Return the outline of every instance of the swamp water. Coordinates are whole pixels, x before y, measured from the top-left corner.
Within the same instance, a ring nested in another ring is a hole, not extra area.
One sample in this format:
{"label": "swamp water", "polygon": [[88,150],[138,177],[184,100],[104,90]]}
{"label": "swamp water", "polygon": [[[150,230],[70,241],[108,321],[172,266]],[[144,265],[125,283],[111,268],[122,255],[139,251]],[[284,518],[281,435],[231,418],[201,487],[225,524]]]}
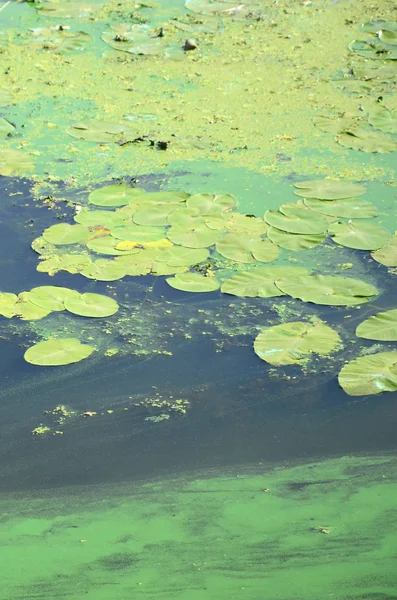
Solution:
{"label": "swamp water", "polygon": [[[132,3],[112,0],[103,2],[0,2],[0,247],[1,251],[0,336],[0,531],[1,599],[59,598],[191,600],[397,599],[396,465],[397,377],[395,373],[397,330],[395,270],[397,120],[397,17],[394,2],[342,1],[207,2],[198,0]],[[66,349],[43,345],[66,339]],[[194,39],[198,47],[187,51],[186,39]]]}

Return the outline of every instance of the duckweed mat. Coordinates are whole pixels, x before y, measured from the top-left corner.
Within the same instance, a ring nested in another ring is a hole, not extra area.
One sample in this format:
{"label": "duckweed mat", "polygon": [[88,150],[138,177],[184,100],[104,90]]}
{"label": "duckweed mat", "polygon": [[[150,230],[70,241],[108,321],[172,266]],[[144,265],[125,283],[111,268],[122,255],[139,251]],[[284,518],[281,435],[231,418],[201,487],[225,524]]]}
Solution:
{"label": "duckweed mat", "polygon": [[1,495],[0,558],[2,566],[2,586],[0,598],[10,600],[67,598],[71,600],[156,599],[167,600],[236,600],[240,598],[278,600],[331,598],[341,600],[363,599],[390,600],[397,597],[395,558],[397,547],[395,500],[397,488],[397,460],[395,456],[374,455],[361,457],[350,456],[298,465],[280,464],[276,467],[263,464],[224,472],[213,471],[135,484],[65,488],[29,496],[8,494]]}

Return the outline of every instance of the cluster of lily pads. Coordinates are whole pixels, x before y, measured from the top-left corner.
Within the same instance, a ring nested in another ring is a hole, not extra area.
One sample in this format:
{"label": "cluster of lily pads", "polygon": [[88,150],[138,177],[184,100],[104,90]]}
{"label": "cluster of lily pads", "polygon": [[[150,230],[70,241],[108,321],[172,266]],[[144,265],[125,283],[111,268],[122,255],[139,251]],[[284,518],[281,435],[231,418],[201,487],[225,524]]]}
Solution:
{"label": "cluster of lily pads", "polygon": [[366,152],[387,153],[397,150],[397,114],[393,104],[387,107],[387,95],[391,98],[397,78],[397,22],[377,20],[362,25],[362,31],[370,33],[374,36],[368,40],[355,40],[349,44],[349,50],[357,57],[365,58],[351,67],[352,78],[334,82],[343,89],[349,92],[369,93],[374,91],[380,100],[376,107],[370,110],[368,115],[364,112],[359,116],[345,113],[328,116],[316,116],[313,123],[323,131],[333,133],[337,142],[345,147]]}

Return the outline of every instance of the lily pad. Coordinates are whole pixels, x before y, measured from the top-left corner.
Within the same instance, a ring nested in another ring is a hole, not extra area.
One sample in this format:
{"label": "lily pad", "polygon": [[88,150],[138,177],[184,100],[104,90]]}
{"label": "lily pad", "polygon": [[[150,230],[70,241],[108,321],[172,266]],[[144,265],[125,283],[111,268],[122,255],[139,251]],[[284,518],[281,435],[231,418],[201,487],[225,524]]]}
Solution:
{"label": "lily pad", "polygon": [[378,32],[378,37],[384,44],[388,44],[392,45],[397,46],[397,31],[396,29],[392,30],[382,29]]}
{"label": "lily pad", "polygon": [[274,227],[269,227],[267,235],[272,242],[283,248],[294,251],[299,251],[308,250],[322,243],[325,240],[326,234],[295,234],[280,230]]}
{"label": "lily pad", "polygon": [[15,128],[10,122],[5,119],[1,117],[0,118],[0,139],[4,139],[11,136],[15,132]]}
{"label": "lily pad", "polygon": [[54,286],[42,286],[31,289],[29,292],[20,293],[20,297],[27,300],[41,308],[50,311],[61,311],[65,310],[64,302],[66,298],[75,298],[79,296],[78,292],[69,288]]}
{"label": "lily pad", "polygon": [[19,175],[31,171],[34,167],[34,161],[27,155],[20,151],[7,148],[0,148],[0,175],[6,176]]}
{"label": "lily pad", "polygon": [[108,296],[92,293],[85,293],[83,294],[79,294],[78,297],[74,297],[66,298],[64,302],[66,310],[76,315],[88,317],[108,317],[116,313],[119,307],[116,301]]}
{"label": "lily pad", "polygon": [[16,307],[18,300],[18,296],[15,294],[4,292],[0,292],[0,315],[1,315],[7,318],[11,318],[17,315],[18,311]]}
{"label": "lily pad", "polygon": [[90,356],[95,348],[86,344],[82,344],[79,340],[72,338],[66,338],[64,339],[54,339],[40,342],[30,348],[25,352],[24,357],[25,361],[32,364],[40,366],[58,366],[70,364],[78,362]]}
{"label": "lily pad", "polygon": [[356,117],[344,116],[315,116],[313,120],[314,125],[323,131],[332,133],[337,134],[349,129],[358,125],[360,121],[360,119]]}
{"label": "lily pad", "polygon": [[370,317],[358,325],[356,329],[356,335],[359,337],[372,340],[383,341],[397,341],[397,309],[393,309],[383,312],[382,312]]}
{"label": "lily pad", "polygon": [[42,49],[57,54],[67,54],[75,52],[81,52],[87,48],[92,42],[92,36],[82,31],[74,32],[64,28],[60,28],[60,26],[54,26],[56,27],[44,28],[36,28],[32,30],[34,41],[30,46],[38,49]]}
{"label": "lily pad", "polygon": [[186,272],[188,268],[187,266],[172,266],[167,263],[156,260],[154,260],[152,264],[151,270],[151,274],[157,276],[161,276],[177,274]]}
{"label": "lily pad", "polygon": [[165,235],[165,231],[164,227],[150,226],[142,226],[135,224],[130,224],[122,226],[116,227],[111,230],[111,236],[116,238],[118,240],[133,240],[136,242],[148,242],[162,239]]}
{"label": "lily pad", "polygon": [[102,236],[91,239],[87,242],[87,248],[96,253],[111,256],[120,256],[124,254],[134,254],[139,252],[139,249],[135,245],[128,248],[126,247],[122,249],[117,249],[118,240],[113,237],[109,235]]}
{"label": "lily pad", "polygon": [[87,228],[80,224],[72,225],[65,223],[61,223],[52,226],[43,231],[42,237],[45,241],[55,245],[68,245],[72,244],[83,243],[88,239],[89,235]]}
{"label": "lily pad", "polygon": [[397,351],[390,352],[383,352],[371,355],[359,357],[346,364],[341,370],[338,376],[339,384],[348,395],[353,396],[373,395],[388,391],[397,391]]}
{"label": "lily pad", "polygon": [[379,131],[363,128],[356,128],[344,132],[336,136],[337,142],[341,145],[348,148],[365,152],[382,153],[394,152],[397,148],[397,140]]}
{"label": "lily pad", "polygon": [[96,120],[75,123],[66,129],[66,133],[75,138],[91,142],[105,143],[132,140],[138,136],[137,130],[132,130],[128,124],[119,124]]}
{"label": "lily pad", "polygon": [[92,262],[80,271],[81,275],[90,279],[101,281],[115,281],[123,278],[126,274],[126,270],[123,264],[118,263],[114,260],[104,259],[100,259]]}
{"label": "lily pad", "polygon": [[169,285],[175,289],[188,292],[210,292],[218,290],[220,286],[219,282],[213,277],[208,277],[195,273],[180,273],[171,278],[167,278],[166,280]]}
{"label": "lily pad", "polygon": [[393,79],[397,76],[397,63],[391,61],[385,64],[377,63],[361,62],[360,60],[360,64],[354,65],[353,70],[355,76],[361,79],[368,80],[372,80],[377,79],[381,81],[387,81]]}
{"label": "lily pad", "polygon": [[364,41],[360,40],[353,40],[348,46],[349,50],[354,52],[359,55],[369,59],[386,60],[397,60],[397,47],[393,45],[384,43],[378,39]]}
{"label": "lily pad", "polygon": [[285,295],[275,284],[276,280],[283,277],[289,278],[292,280],[308,274],[308,270],[300,267],[281,267],[264,267],[252,269],[248,271],[239,273],[222,283],[221,290],[223,293],[245,297],[275,297]]}
{"label": "lily pad", "polygon": [[377,250],[371,253],[372,258],[381,264],[389,267],[393,267],[397,266],[397,234],[395,233],[388,243],[384,247]]}
{"label": "lily pad", "polygon": [[200,263],[207,259],[209,253],[206,248],[186,248],[182,246],[175,246],[166,249],[157,256],[156,260],[160,262],[164,262],[171,267],[192,266]]}
{"label": "lily pad", "polygon": [[168,218],[169,214],[175,211],[176,205],[172,203],[166,203],[152,206],[148,209],[138,210],[133,215],[133,222],[139,225],[148,226],[164,226],[168,225]]}
{"label": "lily pad", "polygon": [[252,237],[248,235],[239,235],[229,233],[219,240],[216,245],[217,252],[226,258],[237,262],[252,263],[256,260],[263,262],[271,262],[277,258],[279,254],[279,248],[274,244],[270,240],[256,237]]}
{"label": "lily pad", "polygon": [[206,226],[206,219],[195,209],[190,209],[186,207],[181,207],[174,210],[169,214],[167,218],[168,224],[174,227],[180,227],[189,228],[199,226]]}
{"label": "lily pad", "polygon": [[387,21],[380,19],[379,20],[371,21],[366,23],[361,26],[362,31],[370,32],[376,34],[381,30],[390,31],[397,31],[397,22],[391,21]]}
{"label": "lily pad", "polygon": [[117,207],[126,205],[138,197],[143,195],[143,190],[137,188],[133,188],[125,184],[117,184],[113,185],[110,185],[99,188],[90,193],[88,200],[90,204],[97,206],[110,207]]}
{"label": "lily pad", "polygon": [[359,198],[349,198],[332,201],[321,200],[308,198],[304,200],[305,205],[311,210],[333,217],[341,217],[350,219],[355,218],[366,219],[375,217],[377,213],[376,207],[372,204]]}
{"label": "lily pad", "polygon": [[197,210],[200,214],[205,216],[214,215],[219,215],[230,211],[235,206],[236,202],[235,198],[231,195],[227,194],[218,195],[207,193],[203,194],[196,194],[189,197],[186,202],[187,208]]}
{"label": "lily pad", "polygon": [[24,320],[39,320],[45,317],[50,314],[51,310],[40,307],[32,302],[30,302],[27,298],[23,298],[23,293],[19,295],[18,303],[16,305],[17,316]]}
{"label": "lily pad", "polygon": [[375,250],[381,248],[387,244],[390,238],[389,232],[382,227],[376,224],[366,222],[349,220],[347,223],[341,222],[337,222],[330,225],[329,229],[329,233],[332,237],[334,242],[346,247],[364,250]]}
{"label": "lily pad", "polygon": [[89,228],[93,231],[97,228],[102,229],[107,229],[111,230],[115,227],[125,224],[129,217],[125,214],[121,212],[98,210],[92,210],[85,208],[74,216],[74,220],[78,223],[82,224]]}
{"label": "lily pad", "polygon": [[112,27],[111,31],[103,33],[102,40],[114,49],[120,51],[138,55],[153,55],[163,53],[168,47],[163,37],[159,37],[154,29],[145,24],[135,24],[131,25],[119,23]]}
{"label": "lily pad", "polygon": [[263,219],[256,217],[244,215],[236,212],[231,212],[220,215],[206,216],[205,219],[205,224],[211,229],[213,229],[227,233],[250,235],[253,237],[260,236],[266,233],[268,229],[268,225]]}
{"label": "lily pad", "polygon": [[37,271],[41,272],[45,272],[52,276],[53,275],[60,271],[65,271],[74,274],[78,273],[92,262],[87,253],[75,253],[77,254],[68,253],[57,256],[50,256],[38,264]]}
{"label": "lily pad", "polygon": [[294,322],[289,322],[262,330],[254,341],[254,351],[261,359],[275,366],[306,363],[310,358],[312,354],[325,356],[329,354],[340,346],[341,340],[337,332],[330,327],[322,323]]}
{"label": "lily pad", "polygon": [[358,184],[346,181],[320,180],[314,180],[310,181],[305,181],[294,184],[297,189],[294,193],[305,198],[315,198],[323,200],[333,200],[349,198],[359,196],[366,192],[365,186]]}
{"label": "lily pad", "polygon": [[187,228],[179,226],[172,227],[167,231],[167,236],[173,243],[190,248],[203,248],[211,246],[215,244],[220,236],[219,232],[209,229],[204,223],[193,227]]}
{"label": "lily pad", "polygon": [[304,234],[322,234],[326,232],[328,227],[328,221],[321,216],[305,208],[292,204],[285,204],[281,206],[279,211],[267,211],[264,216],[265,221],[271,226],[289,233]]}
{"label": "lily pad", "polygon": [[292,280],[288,279],[276,279],[276,285],[280,291],[297,299],[321,305],[350,306],[361,304],[367,302],[379,293],[375,287],[360,280],[338,276],[309,275],[305,276],[297,277]]}
{"label": "lily pad", "polygon": [[397,109],[393,110],[389,110],[384,107],[378,107],[371,112],[368,119],[370,124],[377,129],[389,133],[397,134]]}
{"label": "lily pad", "polygon": [[225,2],[220,0],[186,0],[185,5],[187,9],[193,12],[210,15],[219,15],[225,17],[240,19],[249,18],[255,18],[260,19],[263,14],[264,10],[262,5],[254,1],[247,0],[246,4],[241,4],[229,2]]}

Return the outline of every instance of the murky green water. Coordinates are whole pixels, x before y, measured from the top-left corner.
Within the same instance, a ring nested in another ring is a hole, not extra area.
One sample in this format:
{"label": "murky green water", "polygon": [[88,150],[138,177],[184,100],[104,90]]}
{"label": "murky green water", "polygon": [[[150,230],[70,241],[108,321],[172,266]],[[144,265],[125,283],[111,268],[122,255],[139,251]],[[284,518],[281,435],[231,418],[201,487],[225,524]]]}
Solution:
{"label": "murky green water", "polygon": [[[251,268],[277,265],[308,268],[315,275],[353,277],[375,287],[377,294],[354,307],[329,305],[278,294],[262,297],[224,292],[192,293],[175,289],[152,267],[138,275],[109,280],[84,276],[84,270],[37,270],[46,258],[30,247],[51,226],[70,223],[88,203],[91,190],[118,182],[150,192],[164,191],[235,195],[235,212],[262,220],[265,212],[299,201],[294,184],[308,180],[352,181],[365,185],[364,200],[375,206],[376,218],[360,220],[386,229],[386,237],[396,231],[396,60],[362,57],[347,49],[351,41],[381,34],[360,30],[361,23],[380,21],[393,43],[394,3],[345,0],[250,2],[249,6],[188,0],[189,11],[180,0],[141,4],[112,0],[101,2],[0,2],[0,7],[0,191],[1,311],[5,296],[49,285],[108,296],[118,302],[118,313],[104,318],[83,317],[70,311],[54,311],[41,318],[0,317],[0,528],[1,600],[53,599],[248,600],[392,600],[397,598],[396,468],[397,384],[392,365],[385,378],[393,391],[350,396],[337,381],[342,368],[354,359],[396,351],[396,337],[367,339],[357,336],[356,327],[370,316],[395,308],[395,263],[389,268],[370,253],[380,247],[336,245],[331,235],[310,250],[296,252],[282,246],[274,262],[228,260],[213,243],[209,259],[185,269],[220,282]],[[341,338],[339,347],[302,363],[277,366],[260,359],[253,346],[259,331],[295,321],[327,324]],[[25,350],[48,339],[72,338],[94,347],[88,359],[62,366],[38,366],[24,361]],[[50,258],[68,248],[71,253],[87,253],[86,246],[50,246]],[[391,120],[377,130],[372,124],[380,106]],[[138,54],[130,27],[141,28]],[[190,52],[184,49],[188,37],[199,46]],[[368,147],[367,131],[375,134],[375,147]],[[324,129],[315,125],[320,116],[329,119]],[[366,151],[354,149],[361,134]],[[101,220],[99,235],[110,235]],[[349,119],[348,133],[338,128]],[[384,68],[376,78],[370,69]]]}

